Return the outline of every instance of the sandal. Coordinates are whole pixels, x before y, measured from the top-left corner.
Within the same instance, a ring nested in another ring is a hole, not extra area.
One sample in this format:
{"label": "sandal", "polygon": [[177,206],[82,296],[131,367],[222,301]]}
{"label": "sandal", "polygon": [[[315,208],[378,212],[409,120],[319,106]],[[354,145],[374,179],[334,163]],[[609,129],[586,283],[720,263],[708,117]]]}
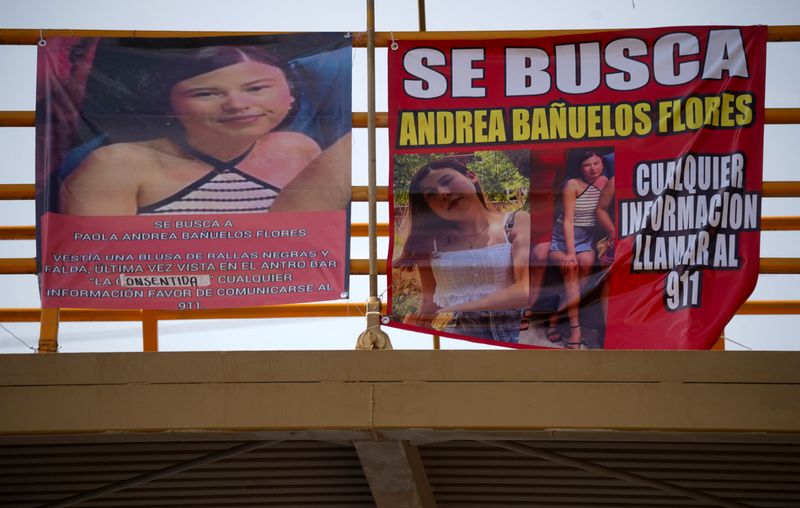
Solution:
{"label": "sandal", "polygon": [[551,342],[561,342],[564,338],[558,329],[558,327],[554,325],[550,325],[547,330],[547,339]]}
{"label": "sandal", "polygon": [[[581,337],[578,341],[566,340],[564,347],[565,349],[576,350],[585,349],[585,345],[582,339],[582,332]],[[577,328],[579,329],[582,327],[579,325],[577,326],[572,326],[569,328],[573,329]]]}
{"label": "sandal", "polygon": [[523,311],[521,318],[520,325],[519,327],[520,331],[525,331],[529,329],[531,325],[532,319],[534,315],[533,311],[529,307]]}

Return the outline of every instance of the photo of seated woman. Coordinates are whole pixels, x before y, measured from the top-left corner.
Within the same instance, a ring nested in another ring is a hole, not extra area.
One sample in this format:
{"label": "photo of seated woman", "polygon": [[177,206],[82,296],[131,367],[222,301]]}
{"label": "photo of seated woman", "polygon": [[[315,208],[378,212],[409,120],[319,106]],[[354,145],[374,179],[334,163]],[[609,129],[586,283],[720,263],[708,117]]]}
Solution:
{"label": "photo of seated woman", "polygon": [[[553,277],[557,306],[550,315],[546,338],[555,345],[570,349],[593,349],[602,347],[603,328],[602,297],[600,289],[605,273],[601,268],[598,240],[609,234],[610,221],[604,216],[598,222],[598,205],[613,170],[613,152],[606,148],[572,149],[566,154],[567,176],[561,187],[557,202],[557,210],[552,232],[549,256],[552,271],[559,274]],[[604,201],[606,207],[610,206],[610,195]],[[607,236],[603,243],[608,244]]]}
{"label": "photo of seated woman", "polygon": [[201,40],[176,42],[168,47],[150,47],[144,42],[102,43],[96,48],[92,70],[88,78],[72,152],[65,155],[55,172],[61,186],[54,207],[61,214],[108,216],[243,213],[276,211],[345,209],[350,203],[350,46],[323,39],[314,47],[293,48],[290,40],[285,47],[273,40],[269,44],[255,38],[244,41]]}
{"label": "photo of seated woman", "polygon": [[488,151],[465,154],[437,155],[400,155],[395,157],[393,169],[395,196],[395,243],[393,247],[392,312],[394,319],[408,325],[448,336],[514,344],[519,340],[521,317],[529,302],[530,215],[527,209],[529,189],[528,179],[523,177],[506,152]]}

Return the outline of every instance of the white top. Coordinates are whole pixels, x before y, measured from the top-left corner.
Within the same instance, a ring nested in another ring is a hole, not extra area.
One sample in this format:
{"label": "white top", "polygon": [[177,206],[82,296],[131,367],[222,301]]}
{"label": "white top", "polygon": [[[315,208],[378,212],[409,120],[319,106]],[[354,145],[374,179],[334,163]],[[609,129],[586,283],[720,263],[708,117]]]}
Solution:
{"label": "white top", "polygon": [[475,249],[445,252],[438,252],[434,240],[434,251],[431,257],[431,269],[436,282],[436,287],[433,297],[434,303],[440,307],[447,307],[480,299],[512,285],[514,281],[512,253],[512,245],[508,238],[508,228],[505,230],[505,242]]}

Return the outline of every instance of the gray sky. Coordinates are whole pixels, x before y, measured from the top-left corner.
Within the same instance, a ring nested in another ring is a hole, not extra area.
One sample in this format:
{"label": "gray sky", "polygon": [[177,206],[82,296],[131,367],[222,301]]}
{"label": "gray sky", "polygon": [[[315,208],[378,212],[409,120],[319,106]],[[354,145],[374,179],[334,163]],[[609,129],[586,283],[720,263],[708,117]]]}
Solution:
{"label": "gray sky", "polygon": [[[366,0],[232,0],[218,1],[196,0],[0,0],[0,28],[255,31],[364,31]],[[515,30],[589,28],[603,29],[687,25],[800,25],[800,0],[567,0],[548,2],[533,0],[427,0],[427,30]],[[363,317],[285,320],[162,321],[159,330],[161,350],[351,349],[365,324]],[[800,349],[800,316],[739,316],[726,329],[727,349]],[[93,351],[141,351],[141,328],[135,323],[61,323],[60,343],[64,352]],[[0,86],[0,110],[32,110],[34,106],[35,46],[0,46],[0,66],[4,71]],[[800,78],[796,64],[800,59],[800,43],[773,43],[768,46],[766,107],[800,107]],[[0,153],[4,154],[1,183],[32,183],[34,179],[34,145],[33,128],[1,128]],[[797,180],[796,149],[800,126],[767,126],[765,137],[764,180]],[[376,30],[397,32],[417,30],[416,0],[376,0]],[[35,276],[31,275],[0,275],[0,308],[32,308],[40,306]],[[800,300],[800,276],[762,276],[751,300]],[[797,232],[763,232],[762,257],[800,257]],[[358,48],[354,51],[353,110],[366,111],[366,51]],[[34,221],[33,202],[0,202],[0,223],[7,225],[31,225]],[[366,131],[355,129],[353,152],[353,184],[366,186]],[[387,328],[395,348],[431,348],[430,336]],[[800,215],[800,199],[764,199],[764,216]],[[386,111],[386,49],[378,49],[377,76],[377,111]],[[1,257],[33,257],[36,251],[32,241],[0,241]],[[34,347],[38,339],[38,323],[1,323],[24,342]],[[385,130],[378,130],[378,184],[388,184],[388,151]],[[0,353],[25,353],[31,350],[0,328]],[[368,296],[367,276],[351,277],[351,302],[362,303]],[[353,239],[353,258],[367,258],[367,239]],[[479,344],[443,339],[442,348],[491,348]],[[354,221],[366,222],[366,204],[353,204]],[[386,203],[379,206],[379,222],[388,221]],[[387,255],[388,241],[379,240],[379,258]],[[385,277],[380,277],[379,291],[385,290]]]}

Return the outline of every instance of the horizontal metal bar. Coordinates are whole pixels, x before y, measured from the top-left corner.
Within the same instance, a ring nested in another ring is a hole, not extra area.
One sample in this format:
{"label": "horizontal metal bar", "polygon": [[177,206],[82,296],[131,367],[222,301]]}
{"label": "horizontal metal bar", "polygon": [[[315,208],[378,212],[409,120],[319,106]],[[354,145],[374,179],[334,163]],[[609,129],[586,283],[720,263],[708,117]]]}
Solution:
{"label": "horizontal metal bar", "polygon": [[[800,181],[763,181],[762,196],[766,198],[791,198],[800,197]],[[25,200],[34,199],[35,195],[35,184],[0,184],[0,200]],[[366,186],[352,186],[352,202],[367,202],[368,190]],[[377,199],[380,201],[388,201],[388,186],[378,186],[377,191]]]}
{"label": "horizontal metal bar", "polygon": [[[391,41],[416,40],[478,40],[538,38],[586,33],[593,33],[609,31],[627,31],[631,28],[609,28],[607,29],[537,30],[520,31],[516,30],[503,31],[414,31],[376,32],[375,42],[377,46],[388,46]],[[800,25],[784,25],[782,26],[768,26],[767,42],[787,42],[800,41]],[[31,44],[39,40],[37,36]]]}
{"label": "horizontal metal bar", "polygon": [[764,120],[765,124],[793,124],[800,123],[800,108],[765,108]]}
{"label": "horizontal metal bar", "polygon": [[[332,303],[280,305],[261,307],[247,307],[224,309],[210,309],[186,311],[147,311],[154,313],[157,320],[202,319],[228,319],[273,318],[324,317],[363,317],[367,309],[364,303]],[[133,309],[124,310],[117,309],[60,309],[60,321],[81,322],[124,321],[142,321],[142,311]],[[0,309],[0,322],[39,322],[42,309]]]}
{"label": "horizontal metal bar", "polygon": [[761,217],[761,231],[795,231],[800,230],[800,217],[794,216],[770,216],[770,217]]}
{"label": "horizontal metal bar", "polygon": [[[35,126],[35,111],[0,111],[0,127],[31,127]],[[352,112],[352,126],[356,128],[367,128],[367,112]],[[376,112],[376,127],[388,127],[388,112]]]}
{"label": "horizontal metal bar", "polygon": [[0,127],[31,127],[35,126],[35,111],[23,111],[0,111]]}
{"label": "horizontal metal bar", "polygon": [[[0,240],[31,240],[35,239],[35,226],[0,226]],[[364,237],[368,236],[368,223],[353,223],[351,226],[351,236],[356,237]],[[379,223],[377,226],[377,232],[378,236],[389,236],[389,223]],[[798,229],[800,229],[800,217],[797,218]],[[764,226],[764,219],[762,219],[762,229]]]}
{"label": "horizontal metal bar", "polygon": [[[367,128],[368,124],[368,112],[352,112],[352,126],[355,128]],[[388,112],[375,112],[375,126],[381,128],[388,127]]]}
{"label": "horizontal metal bar", "polygon": [[[800,123],[800,108],[765,108],[765,124],[795,124]],[[0,127],[33,127],[35,124],[35,111],[0,111]],[[352,126],[355,128],[367,128],[367,112],[352,112]],[[376,112],[376,127],[381,128],[388,127],[388,112]]]}
{"label": "horizontal metal bar", "polygon": [[35,198],[35,184],[0,184],[0,200],[31,200]]}
{"label": "horizontal metal bar", "polygon": [[[367,305],[359,303],[336,303],[301,304],[215,309],[191,310],[187,311],[167,310],[147,311],[154,313],[157,320],[224,319],[279,318],[319,317],[364,317]],[[60,309],[60,322],[137,322],[142,320],[142,311],[133,309],[128,310],[112,309]],[[779,301],[748,301],[737,311],[738,315],[800,315],[800,301]],[[0,312],[0,322],[39,322],[41,318],[41,308],[2,308]],[[386,302],[382,302],[382,310],[385,310]]]}
{"label": "horizontal metal bar", "polygon": [[[88,37],[151,38],[165,37],[178,38],[221,36],[267,35],[287,32],[249,32],[175,31],[109,30],[33,29],[0,29],[0,44],[9,45],[34,45],[42,38],[61,36]],[[604,31],[629,30],[622,28],[612,28],[603,30],[589,29],[476,31],[413,31],[375,32],[375,46],[386,47],[393,40],[467,40],[518,39],[537,38]],[[787,42],[800,41],[800,26],[794,25],[768,27],[768,42]],[[353,47],[366,47],[366,37],[359,32],[353,32]]]}
{"label": "horizontal metal bar", "polygon": [[[36,273],[35,258],[0,258],[0,274],[32,274]],[[368,259],[351,259],[350,264],[350,273],[353,275],[365,275],[369,273],[368,264]],[[386,260],[378,260],[378,268],[380,273],[386,274]]]}
{"label": "horizontal metal bar", "polygon": [[[35,184],[0,184],[0,200],[31,200],[35,198]],[[353,186],[352,191],[351,198],[353,202],[366,202],[368,199],[368,190],[366,186]],[[388,187],[384,186],[379,186],[377,190],[378,201],[388,201]],[[800,182],[798,182],[797,191],[798,196],[800,197]]]}
{"label": "horizontal metal bar", "polygon": [[766,198],[787,198],[800,197],[800,181],[763,181],[762,196]]}
{"label": "horizontal metal bar", "polygon": [[800,314],[800,301],[779,301],[756,300],[752,301],[747,301],[737,312],[738,315],[796,315]]}
{"label": "horizontal metal bar", "polygon": [[762,274],[800,274],[800,258],[760,258],[759,273]]}
{"label": "horizontal metal bar", "polygon": [[[771,216],[771,217],[761,217],[761,231],[800,231],[800,216]],[[0,240],[31,240],[35,239],[35,226],[0,226]],[[364,237],[368,236],[368,223],[351,223],[351,236],[356,237]],[[389,236],[390,231],[388,223],[377,223],[377,236]]]}
{"label": "horizontal metal bar", "polygon": [[35,239],[35,226],[0,226],[0,240],[31,240]]}
{"label": "horizontal metal bar", "polygon": [[[800,258],[761,258],[760,263],[759,272],[763,274],[800,274]],[[35,274],[35,258],[0,258],[0,274]],[[350,273],[353,275],[364,275],[369,273],[368,264],[368,259],[351,259],[350,264]],[[380,274],[386,274],[387,261],[384,259],[378,259],[378,270]]]}
{"label": "horizontal metal bar", "polygon": [[[353,186],[352,191],[351,198],[353,202],[368,202],[368,186]],[[377,201],[388,201],[388,186],[377,186]],[[800,198],[800,182],[798,182],[797,194]]]}

